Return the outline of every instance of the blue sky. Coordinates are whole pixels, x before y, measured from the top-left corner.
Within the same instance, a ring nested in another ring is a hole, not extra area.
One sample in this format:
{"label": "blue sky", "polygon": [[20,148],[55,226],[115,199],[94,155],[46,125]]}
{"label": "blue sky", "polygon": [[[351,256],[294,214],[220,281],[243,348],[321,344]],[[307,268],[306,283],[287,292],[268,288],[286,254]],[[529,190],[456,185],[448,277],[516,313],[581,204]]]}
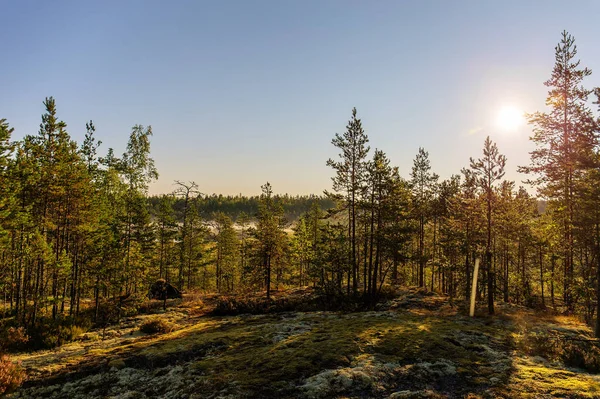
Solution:
{"label": "blue sky", "polygon": [[[338,153],[330,143],[336,131],[342,133],[355,105],[369,136],[371,147],[383,149],[406,178],[420,145],[429,151],[433,170],[445,178],[467,166],[470,156],[479,157],[485,136],[489,134],[508,158],[506,178],[520,182],[524,177],[516,173],[516,166],[528,163],[530,129],[526,126],[508,134],[495,126],[494,119],[502,106],[513,106],[524,111],[543,110],[546,90],[542,83],[549,77],[554,61],[554,48],[564,28],[575,36],[583,66],[600,68],[600,55],[598,51],[600,1],[312,1],[138,1],[16,1],[3,3],[0,27],[0,113],[15,129],[14,139],[37,132],[45,96],[55,96],[59,117],[68,124],[68,131],[77,142],[83,139],[86,121],[93,119],[104,153],[109,146],[122,153],[133,124],[153,125],[152,153],[161,178],[150,186],[150,193],[171,192],[173,180],[195,180],[203,192],[258,194],[262,183],[270,180],[276,193],[319,193],[330,188],[331,171],[324,162]],[[600,86],[600,69],[588,79],[589,87]]]}

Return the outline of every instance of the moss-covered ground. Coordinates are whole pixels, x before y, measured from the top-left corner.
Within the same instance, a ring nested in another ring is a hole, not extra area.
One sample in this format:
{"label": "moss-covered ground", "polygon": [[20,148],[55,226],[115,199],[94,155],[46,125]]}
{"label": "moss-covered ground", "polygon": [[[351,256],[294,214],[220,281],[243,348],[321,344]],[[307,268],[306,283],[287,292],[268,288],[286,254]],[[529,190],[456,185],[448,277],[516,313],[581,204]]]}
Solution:
{"label": "moss-covered ground", "polygon": [[[66,345],[58,349],[15,356],[28,371],[28,381],[12,397],[67,398],[293,398],[297,397],[322,398],[593,398],[600,397],[600,379],[596,374],[595,343],[588,328],[574,319],[536,314],[531,311],[513,306],[498,306],[498,316],[466,317],[461,309],[444,298],[414,290],[405,292],[378,307],[376,311],[349,313],[327,312],[290,312],[264,315],[210,316],[186,302],[157,315],[136,317],[109,331],[92,333],[83,340]],[[136,327],[151,317],[163,318],[179,327],[170,333],[151,335],[141,334]]]}

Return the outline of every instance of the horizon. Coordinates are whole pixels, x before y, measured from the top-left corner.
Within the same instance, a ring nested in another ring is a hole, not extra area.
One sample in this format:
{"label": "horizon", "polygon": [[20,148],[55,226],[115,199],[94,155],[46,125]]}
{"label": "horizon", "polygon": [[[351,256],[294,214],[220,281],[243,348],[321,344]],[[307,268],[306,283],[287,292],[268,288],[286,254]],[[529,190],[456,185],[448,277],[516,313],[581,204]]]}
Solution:
{"label": "horizon", "polygon": [[[457,5],[439,1],[415,3],[382,2],[375,5],[341,1],[293,3],[263,1],[251,4],[236,2],[226,4],[139,2],[91,4],[60,2],[28,7],[26,2],[7,5],[9,18],[0,31],[8,41],[5,51],[8,60],[0,68],[2,115],[15,130],[13,140],[37,133],[45,97],[52,96],[57,100],[58,115],[75,141],[82,143],[86,122],[93,119],[103,155],[110,146],[120,156],[133,124],[152,125],[151,149],[160,177],[150,185],[149,195],[171,193],[174,180],[195,181],[202,193],[257,195],[265,181],[271,182],[275,192],[296,195],[320,194],[331,187],[332,170],[324,162],[338,155],[330,140],[344,130],[354,106],[370,140],[371,150],[383,149],[406,180],[419,147],[428,151],[433,171],[444,180],[468,165],[470,157],[480,158],[484,139],[488,134],[507,158],[506,178],[522,186],[525,176],[516,172],[517,166],[529,164],[530,128],[522,123],[506,132],[494,122],[507,107],[522,113],[545,110],[546,86],[553,62],[553,50],[564,28],[575,36],[582,64],[593,70],[600,65],[600,56],[593,49],[598,30],[593,17],[600,4],[586,1],[565,10],[559,2],[544,2],[544,9],[514,1],[497,4],[466,1]],[[585,80],[589,87],[600,86],[599,74]]]}

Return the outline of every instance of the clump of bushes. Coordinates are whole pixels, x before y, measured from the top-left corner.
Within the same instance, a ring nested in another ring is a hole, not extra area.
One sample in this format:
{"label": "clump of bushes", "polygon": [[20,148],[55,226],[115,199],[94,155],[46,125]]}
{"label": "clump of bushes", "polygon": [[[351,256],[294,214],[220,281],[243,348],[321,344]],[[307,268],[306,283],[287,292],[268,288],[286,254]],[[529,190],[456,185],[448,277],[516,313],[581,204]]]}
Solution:
{"label": "clump of bushes", "polygon": [[29,337],[26,332],[25,328],[21,327],[9,327],[0,336],[0,349],[8,351],[16,351],[24,349],[29,341]]}
{"label": "clump of bushes", "polygon": [[118,324],[121,319],[139,314],[154,312],[161,304],[156,306],[146,298],[140,294],[134,295],[126,295],[122,297],[104,299],[100,300],[97,311],[95,307],[87,308],[85,316],[87,319],[94,320],[94,326],[97,328],[105,328],[111,325]]}
{"label": "clump of bushes", "polygon": [[12,391],[18,387],[23,381],[25,377],[24,371],[20,365],[12,363],[10,359],[7,355],[0,355],[0,396],[4,394]]}
{"label": "clump of bushes", "polygon": [[121,317],[129,317],[134,316],[140,313],[144,313],[152,309],[152,301],[150,301],[142,294],[135,294],[130,296],[120,304],[121,310]]}
{"label": "clump of bushes", "polygon": [[373,305],[358,295],[346,295],[342,293],[332,292],[310,291],[308,294],[267,299],[263,297],[243,297],[225,296],[216,299],[214,308],[212,314],[218,316],[223,316],[243,314],[262,314],[300,311],[298,312],[319,311],[357,311],[369,309]]}
{"label": "clump of bushes", "polygon": [[213,315],[222,316],[244,314],[259,314],[274,313],[290,311],[298,311],[299,304],[286,298],[276,299],[278,300],[271,299],[250,297],[248,298],[222,297],[216,300],[215,308],[212,312]]}
{"label": "clump of bushes", "polygon": [[18,326],[14,324],[11,326],[5,325],[0,328],[0,350],[7,352],[13,352],[27,350],[50,349],[72,341],[90,329],[91,325],[91,321],[87,319],[79,317],[58,317],[54,319],[51,317],[41,317],[33,324],[26,327]]}
{"label": "clump of bushes", "polygon": [[140,325],[139,330],[144,333],[149,334],[153,334],[162,333],[160,334],[168,333],[175,330],[176,325],[161,318],[155,318],[146,321]]}
{"label": "clump of bushes", "polygon": [[197,292],[193,292],[185,296],[180,307],[185,308],[189,310],[191,314],[199,313],[203,313],[204,307],[205,309],[205,304],[202,299],[201,294]]}
{"label": "clump of bushes", "polygon": [[525,352],[532,356],[541,356],[552,361],[559,361],[570,367],[574,367],[583,369],[593,373],[600,373],[600,342],[598,341],[577,336],[565,335],[548,332],[540,333],[529,333],[523,344]]}
{"label": "clump of bushes", "polygon": [[163,301],[152,300],[148,300],[146,299],[138,305],[137,306],[137,314],[150,314],[160,312],[163,310]]}
{"label": "clump of bushes", "polygon": [[87,331],[91,328],[91,324],[90,320],[82,318],[74,318],[68,317],[64,318],[60,317],[55,320],[51,318],[43,318],[37,321],[35,325],[27,330],[30,337],[30,343],[29,348],[36,349],[46,349],[56,347],[68,342],[72,341]]}

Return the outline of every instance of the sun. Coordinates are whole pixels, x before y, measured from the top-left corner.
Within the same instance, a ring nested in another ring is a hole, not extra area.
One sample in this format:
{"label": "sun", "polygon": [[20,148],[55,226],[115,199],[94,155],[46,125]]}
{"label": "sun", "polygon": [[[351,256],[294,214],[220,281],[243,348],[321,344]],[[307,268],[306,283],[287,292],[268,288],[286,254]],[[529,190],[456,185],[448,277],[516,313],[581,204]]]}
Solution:
{"label": "sun", "polygon": [[514,106],[505,106],[499,110],[496,120],[496,126],[503,131],[508,132],[514,132],[521,126],[525,123],[523,112]]}

